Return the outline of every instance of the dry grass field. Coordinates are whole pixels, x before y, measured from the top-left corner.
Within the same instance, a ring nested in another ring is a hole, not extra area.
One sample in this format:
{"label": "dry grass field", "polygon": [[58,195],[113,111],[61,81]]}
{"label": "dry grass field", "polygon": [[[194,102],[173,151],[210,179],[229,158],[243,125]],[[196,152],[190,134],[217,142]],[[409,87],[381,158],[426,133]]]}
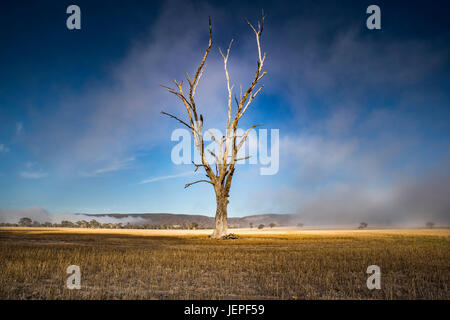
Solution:
{"label": "dry grass field", "polygon": [[[315,230],[275,229],[266,230],[244,229],[231,231],[240,235],[238,240],[215,240],[207,239],[212,230],[187,231],[167,230],[115,230],[20,228],[0,228],[0,299],[450,299],[449,285],[450,275],[450,230]],[[66,289],[66,268],[70,265],[78,265],[81,269],[81,290]],[[367,277],[366,270],[369,265],[378,265],[381,269],[381,290],[368,290],[366,284]]]}

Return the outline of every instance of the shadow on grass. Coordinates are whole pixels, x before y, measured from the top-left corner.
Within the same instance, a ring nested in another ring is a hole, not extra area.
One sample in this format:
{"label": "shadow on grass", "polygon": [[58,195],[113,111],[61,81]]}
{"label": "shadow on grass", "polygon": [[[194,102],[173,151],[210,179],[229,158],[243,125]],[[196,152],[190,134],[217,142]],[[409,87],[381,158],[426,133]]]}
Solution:
{"label": "shadow on grass", "polygon": [[71,232],[55,231],[41,231],[37,232],[32,230],[0,230],[0,243],[18,243],[34,245],[58,244],[65,245],[104,246],[134,246],[155,247],[187,244],[193,241],[201,239],[207,239],[207,236],[197,236],[193,237],[170,235],[166,236],[162,235],[149,235],[110,233],[88,233],[69,231]]}

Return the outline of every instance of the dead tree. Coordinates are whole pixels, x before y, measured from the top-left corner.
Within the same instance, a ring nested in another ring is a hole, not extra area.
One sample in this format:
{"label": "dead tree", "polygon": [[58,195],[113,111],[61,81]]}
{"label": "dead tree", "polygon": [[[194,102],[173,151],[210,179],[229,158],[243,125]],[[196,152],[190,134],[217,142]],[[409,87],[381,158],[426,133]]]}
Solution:
{"label": "dead tree", "polygon": [[[210,149],[205,150],[203,131],[204,120],[195,103],[195,94],[201,77],[204,71],[205,63],[212,46],[212,32],[211,19],[209,19],[209,42],[200,64],[192,78],[186,73],[187,82],[189,87],[187,91],[183,91],[183,81],[174,80],[175,88],[164,86],[169,92],[177,96],[182,102],[187,112],[188,120],[184,121],[178,117],[165,112],[161,112],[188,127],[193,137],[195,145],[200,155],[201,163],[193,163],[196,171],[201,167],[205,170],[207,179],[200,180],[186,184],[185,188],[197,183],[204,182],[213,185],[216,197],[216,212],[215,219],[216,227],[212,235],[213,238],[222,238],[228,233],[227,220],[227,207],[231,184],[237,162],[248,158],[238,158],[238,152],[245,142],[251,130],[260,125],[254,124],[240,137],[236,133],[239,121],[247,110],[251,103],[264,86],[257,86],[266,73],[263,69],[264,61],[266,57],[265,52],[262,56],[260,41],[264,24],[264,11],[262,17],[257,29],[247,20],[246,21],[255,34],[258,54],[256,72],[247,90],[242,93],[242,88],[238,99],[234,94],[235,109],[233,106],[233,92],[234,86],[230,84],[230,79],[228,69],[228,62],[231,46],[233,42],[232,39],[225,54],[219,49],[223,58],[228,96],[227,106],[228,114],[226,136],[220,137],[215,137],[212,132],[208,131],[213,141],[217,146],[217,154]],[[215,170],[213,170],[205,155],[206,151],[214,158]]]}

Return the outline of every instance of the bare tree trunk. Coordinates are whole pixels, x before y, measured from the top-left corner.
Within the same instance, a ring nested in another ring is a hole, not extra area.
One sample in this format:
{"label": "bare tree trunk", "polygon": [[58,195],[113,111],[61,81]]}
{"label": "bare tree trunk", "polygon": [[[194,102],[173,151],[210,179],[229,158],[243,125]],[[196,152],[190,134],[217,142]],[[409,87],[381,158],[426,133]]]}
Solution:
{"label": "bare tree trunk", "polygon": [[213,238],[219,239],[228,234],[227,217],[227,212],[228,198],[225,196],[220,193],[222,192],[216,192],[216,202],[217,204],[215,220],[216,224],[216,227],[212,235],[212,239]]}

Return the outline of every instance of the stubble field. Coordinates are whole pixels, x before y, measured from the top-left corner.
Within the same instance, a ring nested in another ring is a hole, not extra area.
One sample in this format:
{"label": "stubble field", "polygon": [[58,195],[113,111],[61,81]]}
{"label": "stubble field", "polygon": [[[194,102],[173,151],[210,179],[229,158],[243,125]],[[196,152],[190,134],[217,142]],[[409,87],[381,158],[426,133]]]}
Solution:
{"label": "stubble field", "polygon": [[[240,236],[238,240],[215,240],[207,239],[212,230],[186,231],[154,230],[114,230],[35,228],[0,228],[0,299],[450,299],[449,285],[450,263],[450,229],[426,230],[301,230],[285,229],[259,230],[230,230]],[[366,285],[367,277],[366,270],[371,264],[381,267],[381,290],[369,290]],[[79,265],[81,272],[81,290],[70,290],[65,286],[69,275],[65,272],[69,265]]]}

